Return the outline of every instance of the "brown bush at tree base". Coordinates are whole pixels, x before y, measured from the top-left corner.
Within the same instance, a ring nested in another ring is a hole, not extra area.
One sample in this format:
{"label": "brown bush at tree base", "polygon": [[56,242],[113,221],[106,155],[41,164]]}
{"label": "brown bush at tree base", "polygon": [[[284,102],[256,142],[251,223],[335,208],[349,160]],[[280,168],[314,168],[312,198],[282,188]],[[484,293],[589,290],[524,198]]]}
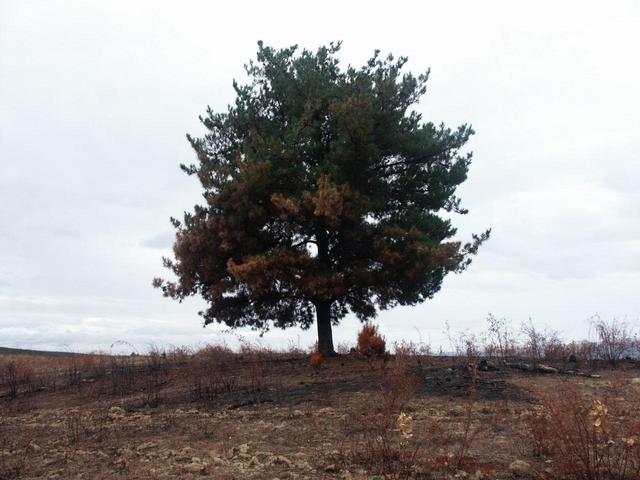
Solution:
{"label": "brown bush at tree base", "polygon": [[310,357],[310,362],[311,366],[315,368],[319,368],[321,365],[323,361],[323,357],[321,353],[319,352],[313,352]]}
{"label": "brown bush at tree base", "polygon": [[358,334],[357,341],[357,351],[362,354],[368,356],[383,356],[386,350],[386,343],[383,337],[378,333],[378,326],[367,322],[363,326]]}

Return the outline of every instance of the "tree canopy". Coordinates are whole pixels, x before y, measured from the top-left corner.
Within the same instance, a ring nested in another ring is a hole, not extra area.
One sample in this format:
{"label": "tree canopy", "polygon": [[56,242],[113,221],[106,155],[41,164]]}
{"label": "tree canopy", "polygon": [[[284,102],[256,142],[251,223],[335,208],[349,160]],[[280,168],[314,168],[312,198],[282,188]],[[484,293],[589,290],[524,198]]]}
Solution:
{"label": "tree canopy", "polygon": [[257,59],[245,66],[250,82],[242,85],[234,81],[235,103],[221,114],[208,109],[206,116],[200,118],[207,131],[201,139],[186,135],[197,155],[197,163],[180,167],[201,181],[205,202],[173,223],[177,231],[173,259],[164,259],[165,265],[177,276],[177,281],[153,280],[166,295],[179,300],[199,293],[209,306],[202,314],[205,324],[220,322],[232,327],[248,326],[262,330],[294,326],[309,327],[317,320],[320,352],[333,354],[331,327],[351,311],[362,321],[374,317],[378,309],[417,304],[435,296],[446,274],[465,270],[490,231],[475,235],[468,244],[450,240],[457,232],[444,212],[467,213],[455,195],[457,186],[466,180],[472,154],[461,151],[474,131],[468,124],[452,129],[426,121],[412,108],[425,93],[429,72],[416,76],[403,71],[407,58],[381,57],[378,50],[364,66],[341,69],[337,55],[341,44],[330,44],[314,52],[293,47],[278,50],[258,43]]}

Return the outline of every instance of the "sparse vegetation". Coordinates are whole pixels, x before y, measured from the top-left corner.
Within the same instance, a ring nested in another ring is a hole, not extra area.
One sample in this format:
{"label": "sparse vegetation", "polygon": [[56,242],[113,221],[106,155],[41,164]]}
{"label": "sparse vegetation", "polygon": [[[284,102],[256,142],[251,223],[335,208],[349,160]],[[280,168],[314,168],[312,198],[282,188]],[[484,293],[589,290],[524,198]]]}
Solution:
{"label": "sparse vegetation", "polygon": [[[519,335],[511,332],[508,322],[490,317],[488,333],[449,333],[459,349],[456,356],[433,355],[428,345],[401,341],[389,353],[377,326],[365,324],[353,346],[341,345],[342,356],[325,358],[313,347],[309,354],[298,347],[279,352],[245,341],[237,352],[224,345],[212,345],[199,350],[155,348],[133,356],[86,355],[80,354],[54,357],[13,355],[0,358],[0,478],[35,478],[43,476],[109,478],[115,474],[131,478],[192,478],[203,474],[220,478],[269,478],[402,479],[499,478],[623,480],[638,479],[640,434],[640,365],[631,346],[613,362],[602,341],[610,343],[612,336],[600,336],[598,341],[564,343],[556,332],[527,326]],[[616,345],[635,341],[628,327],[614,337]]]}
{"label": "sparse vegetation", "polygon": [[637,407],[640,401],[638,390],[621,383],[619,378],[614,378],[612,382],[595,395],[587,393],[574,382],[563,382],[550,389],[534,388],[538,405],[528,416],[528,425],[535,454],[550,461],[553,465],[552,475],[546,478],[604,480],[630,480],[640,478],[640,417]]}

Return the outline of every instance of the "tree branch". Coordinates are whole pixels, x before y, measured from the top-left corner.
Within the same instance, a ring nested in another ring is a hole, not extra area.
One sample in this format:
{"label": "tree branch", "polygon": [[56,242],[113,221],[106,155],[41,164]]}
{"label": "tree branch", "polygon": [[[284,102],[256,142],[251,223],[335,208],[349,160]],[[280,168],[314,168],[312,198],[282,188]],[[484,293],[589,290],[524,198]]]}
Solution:
{"label": "tree branch", "polygon": [[397,166],[414,164],[422,162],[429,158],[433,158],[441,155],[445,153],[459,147],[455,146],[450,146],[434,153],[411,160],[405,159],[397,161],[391,163],[387,163],[373,167],[372,170],[380,170],[390,168]]}

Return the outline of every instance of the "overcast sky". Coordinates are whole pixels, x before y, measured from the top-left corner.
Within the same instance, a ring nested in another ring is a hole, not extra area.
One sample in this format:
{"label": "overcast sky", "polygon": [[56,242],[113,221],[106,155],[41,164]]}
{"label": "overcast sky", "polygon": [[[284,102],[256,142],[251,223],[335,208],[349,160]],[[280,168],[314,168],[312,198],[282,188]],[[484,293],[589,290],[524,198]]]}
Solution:
{"label": "overcast sky", "polygon": [[[195,160],[184,133],[203,134],[197,118],[208,106],[220,111],[233,101],[232,78],[243,79],[243,64],[255,56],[258,39],[279,48],[295,44],[312,49],[334,40],[343,40],[342,61],[360,66],[375,49],[409,57],[408,69],[417,73],[432,67],[428,92],[417,108],[427,120],[452,126],[471,122],[477,133],[469,144],[475,156],[468,179],[459,192],[470,214],[456,219],[461,239],[492,226],[493,234],[467,273],[447,278],[435,299],[420,306],[383,312],[377,319],[386,338],[430,341],[434,347],[449,348],[443,334],[445,320],[454,330],[481,329],[489,312],[510,319],[515,327],[530,317],[536,325],[559,329],[566,338],[587,336],[589,316],[624,319],[637,325],[640,317],[640,61],[640,3],[635,1],[599,2],[333,2],[211,2],[0,0],[0,346],[108,351],[114,342],[127,341],[140,351],[154,345],[192,345],[220,341],[237,344],[236,337],[213,326],[202,329],[198,299],[178,304],[151,287],[152,277],[164,274],[160,257],[170,254],[174,231],[168,220],[201,201],[197,180],[181,173],[179,164]],[[271,330],[261,341],[267,345],[312,344],[316,332]],[[350,318],[333,332],[337,342],[354,341],[358,322]],[[254,333],[238,332],[252,341]]]}

